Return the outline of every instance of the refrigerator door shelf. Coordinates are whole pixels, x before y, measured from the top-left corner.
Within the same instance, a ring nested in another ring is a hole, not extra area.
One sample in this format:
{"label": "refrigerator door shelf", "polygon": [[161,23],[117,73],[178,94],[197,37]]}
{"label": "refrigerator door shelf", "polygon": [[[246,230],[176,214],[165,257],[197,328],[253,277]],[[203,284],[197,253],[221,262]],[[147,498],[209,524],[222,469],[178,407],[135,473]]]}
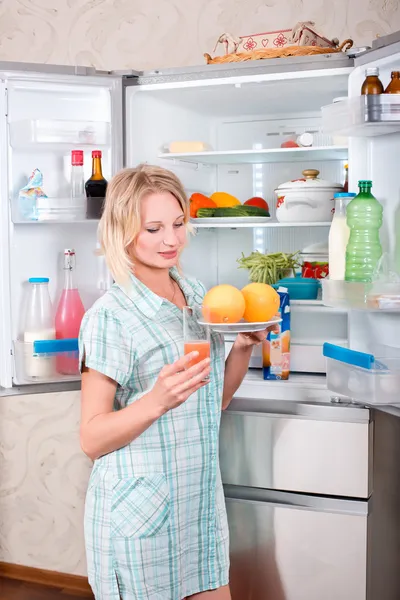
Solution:
{"label": "refrigerator door shelf", "polygon": [[400,312],[400,283],[378,283],[374,284],[370,283],[343,281],[324,279],[322,282],[322,296],[324,304],[327,306],[338,308],[374,311],[379,312]]}
{"label": "refrigerator door shelf", "polygon": [[82,147],[89,146],[97,147],[110,145],[111,141],[111,126],[109,122],[93,121],[82,121],[47,119],[28,119],[24,120],[16,121],[11,122],[9,126],[11,147],[21,149],[27,148],[31,145],[44,145],[47,150],[50,145],[66,145]]}
{"label": "refrigerator door shelf", "polygon": [[86,219],[87,198],[84,196],[80,198],[62,197],[48,197],[46,198],[40,197],[36,199],[30,198],[21,198],[19,197],[12,201],[12,219],[13,223],[60,222],[80,222],[91,221],[91,219]]}
{"label": "refrigerator door shelf", "polygon": [[357,96],[322,107],[322,115],[323,129],[324,133],[334,133],[338,135],[361,137],[369,137],[394,133],[400,131],[400,95],[392,94],[381,94],[383,95],[365,96]]}
{"label": "refrigerator door shelf", "polygon": [[63,357],[77,361],[78,356],[77,347],[77,340],[61,340],[39,341],[32,343],[26,343],[17,339],[13,344],[14,362],[14,383],[21,385],[61,382],[66,381],[75,381],[80,379],[80,374],[78,370],[73,374],[67,375],[57,372],[57,357]]}
{"label": "refrigerator door shelf", "polygon": [[[360,366],[332,358],[327,358],[327,386],[330,391],[353,399],[366,405],[400,405],[400,399],[399,393],[400,387],[400,357],[387,358],[385,357],[381,358],[375,357],[375,360],[369,368],[364,368]],[[356,353],[358,356],[362,353]]]}

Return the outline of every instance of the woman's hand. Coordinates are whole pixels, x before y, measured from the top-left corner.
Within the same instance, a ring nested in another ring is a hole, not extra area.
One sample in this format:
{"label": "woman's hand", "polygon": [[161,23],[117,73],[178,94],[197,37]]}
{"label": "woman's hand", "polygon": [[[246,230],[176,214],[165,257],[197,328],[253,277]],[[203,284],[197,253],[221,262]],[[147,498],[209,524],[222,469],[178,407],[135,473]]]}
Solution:
{"label": "woman's hand", "polygon": [[194,359],[198,357],[198,352],[193,352],[179,359],[172,364],[164,366],[151,392],[151,396],[153,400],[160,409],[164,413],[179,406],[183,403],[195,392],[209,383],[208,379],[210,372],[210,359],[208,358],[193,366],[189,367],[190,362]]}
{"label": "woman's hand", "polygon": [[238,348],[245,349],[249,349],[256,345],[260,345],[266,339],[268,332],[273,331],[279,334],[279,329],[278,325],[272,325],[264,330],[256,332],[242,333],[238,334],[234,345]]}

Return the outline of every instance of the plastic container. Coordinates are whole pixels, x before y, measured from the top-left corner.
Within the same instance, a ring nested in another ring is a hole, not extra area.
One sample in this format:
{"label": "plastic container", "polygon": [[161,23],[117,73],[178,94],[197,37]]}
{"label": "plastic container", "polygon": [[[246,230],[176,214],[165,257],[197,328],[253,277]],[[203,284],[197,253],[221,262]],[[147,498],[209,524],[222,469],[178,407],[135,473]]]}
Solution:
{"label": "plastic container", "polygon": [[276,290],[280,287],[284,287],[288,289],[289,296],[291,300],[317,300],[320,285],[319,281],[315,279],[304,278],[297,276],[293,278],[290,277],[282,279],[272,286]]}
{"label": "plastic container", "polygon": [[332,133],[338,135],[366,137],[390,133],[395,132],[400,130],[400,95],[394,94],[382,94],[380,95],[358,96],[322,107],[322,121],[324,133]]}
{"label": "plastic container", "polygon": [[[17,385],[22,385],[57,382],[64,381],[75,381],[79,378],[76,376],[61,376],[57,372],[55,366],[55,358],[62,354],[73,359],[77,359],[78,355],[78,339],[73,340],[39,340],[33,343],[26,343],[20,340],[14,341],[14,347],[15,369],[14,380]],[[31,369],[32,365],[36,367],[40,366],[40,371]],[[48,368],[45,370],[42,366],[46,364]]]}
{"label": "plastic container", "polygon": [[329,390],[335,393],[346,396],[367,405],[393,405],[400,404],[400,358],[381,358],[328,344],[324,344],[324,355],[327,361],[327,386]]}
{"label": "plastic container", "polygon": [[10,123],[10,139],[12,147],[26,148],[28,144],[66,144],[95,146],[109,145],[111,138],[111,126],[109,122],[93,121],[80,121],[48,119],[36,119],[32,120],[23,120]]}

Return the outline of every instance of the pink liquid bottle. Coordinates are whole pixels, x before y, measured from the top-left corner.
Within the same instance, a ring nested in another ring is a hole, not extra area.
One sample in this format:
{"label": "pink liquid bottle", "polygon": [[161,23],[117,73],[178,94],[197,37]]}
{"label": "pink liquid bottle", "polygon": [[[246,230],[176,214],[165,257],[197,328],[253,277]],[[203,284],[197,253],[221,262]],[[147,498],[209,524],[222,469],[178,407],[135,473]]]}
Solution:
{"label": "pink liquid bottle", "polygon": [[[78,289],[74,282],[75,258],[75,251],[67,248],[64,252],[64,271],[65,275],[64,286],[58,305],[55,319],[56,339],[70,339],[78,337],[81,323],[85,311]],[[66,354],[61,354],[56,356],[56,369],[58,373],[65,375],[79,375],[79,357]]]}

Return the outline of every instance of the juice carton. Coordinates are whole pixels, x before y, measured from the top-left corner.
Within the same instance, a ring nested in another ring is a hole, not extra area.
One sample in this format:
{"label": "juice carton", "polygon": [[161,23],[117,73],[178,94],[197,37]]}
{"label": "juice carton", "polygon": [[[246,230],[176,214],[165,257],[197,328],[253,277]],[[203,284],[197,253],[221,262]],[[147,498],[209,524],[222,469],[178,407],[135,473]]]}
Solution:
{"label": "juice carton", "polygon": [[289,378],[290,364],[290,303],[289,294],[286,288],[281,287],[277,290],[280,297],[280,302],[279,315],[282,319],[282,323],[278,324],[279,333],[269,332],[266,339],[263,343],[262,351],[263,353],[263,376],[265,380],[286,380]]}

